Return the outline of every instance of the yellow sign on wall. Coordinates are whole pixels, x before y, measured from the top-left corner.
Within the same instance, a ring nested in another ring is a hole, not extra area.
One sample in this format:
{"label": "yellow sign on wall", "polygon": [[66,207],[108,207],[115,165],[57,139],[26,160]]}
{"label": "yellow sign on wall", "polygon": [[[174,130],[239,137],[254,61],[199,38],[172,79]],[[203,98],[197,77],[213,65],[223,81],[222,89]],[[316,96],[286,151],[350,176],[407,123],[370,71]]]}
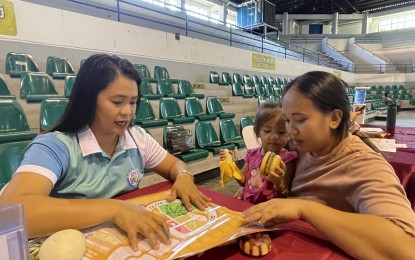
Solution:
{"label": "yellow sign on wall", "polygon": [[275,71],[275,57],[258,53],[254,53],[253,51],[252,56],[252,68],[264,69],[269,70]]}
{"label": "yellow sign on wall", "polygon": [[14,6],[12,2],[4,0],[0,0],[0,34],[7,35],[16,36],[17,34],[16,21],[14,9]]}

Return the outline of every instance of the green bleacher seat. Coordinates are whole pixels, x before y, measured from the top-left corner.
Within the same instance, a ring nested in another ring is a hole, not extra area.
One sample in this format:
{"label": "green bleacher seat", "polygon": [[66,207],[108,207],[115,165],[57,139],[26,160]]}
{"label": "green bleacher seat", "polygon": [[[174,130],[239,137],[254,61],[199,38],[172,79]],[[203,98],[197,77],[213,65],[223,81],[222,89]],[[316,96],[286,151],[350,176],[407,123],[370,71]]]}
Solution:
{"label": "green bleacher seat", "polygon": [[246,146],[244,141],[233,120],[231,119],[221,119],[220,122],[220,134],[221,142],[224,143],[228,143],[234,144],[239,148],[245,148]]}
{"label": "green bleacher seat", "polygon": [[[177,154],[173,155],[175,156],[181,160],[185,162],[187,162],[205,158],[209,156],[209,151],[204,149],[193,149],[185,153]],[[184,126],[178,125],[171,125],[167,126],[163,126],[163,147],[169,151],[170,152],[167,148],[167,141],[166,135],[167,137],[167,132],[176,130],[178,131],[185,130]]]}
{"label": "green bleacher seat", "polygon": [[244,88],[246,95],[254,96],[258,95],[257,94],[252,86],[248,84],[244,84]]}
{"label": "green bleacher seat", "polygon": [[165,67],[159,66],[155,66],[154,69],[154,76],[157,80],[166,79],[170,80],[171,83],[179,83],[179,80],[177,79],[171,79],[169,73]]}
{"label": "green bleacher seat", "polygon": [[69,61],[66,58],[62,57],[53,56],[49,56],[47,59],[46,66],[46,73],[53,77],[55,79],[64,79],[68,75],[74,75],[75,73],[73,68]]}
{"label": "green bleacher seat", "polygon": [[150,71],[146,65],[142,64],[134,64],[134,68],[138,71],[142,79],[145,78],[151,83],[156,83],[157,81],[157,79],[151,77]]}
{"label": "green bleacher seat", "polygon": [[27,72],[39,72],[39,69],[37,65],[34,61],[32,56],[28,54],[20,53],[9,52],[6,57],[6,65],[5,63],[6,70],[6,74],[9,74],[11,78],[12,77],[20,77]]}
{"label": "green bleacher seat", "polygon": [[272,77],[269,77],[268,80],[269,80],[269,84],[272,86],[277,85],[277,81]]}
{"label": "green bleacher seat", "polygon": [[169,121],[173,122],[173,124],[179,124],[192,123],[196,120],[195,119],[194,117],[186,117],[182,112],[179,105],[176,100],[176,99],[169,97],[165,97],[160,99],[160,104],[159,109],[160,117],[168,120]]}
{"label": "green bleacher seat", "polygon": [[76,77],[77,76],[71,75],[67,75],[65,78],[64,87],[64,91],[65,97],[69,97],[72,91],[73,85],[75,81]]}
{"label": "green bleacher seat", "polygon": [[157,82],[157,93],[160,94],[165,97],[172,97],[176,99],[184,99],[186,96],[183,94],[178,94],[175,90],[172,83],[169,79],[158,79]]}
{"label": "green bleacher seat", "polygon": [[206,96],[203,94],[198,94],[194,93],[194,90],[190,82],[186,80],[180,80],[179,83],[178,90],[179,94],[185,95],[187,97],[195,97],[199,99],[202,99]]}
{"label": "green bleacher seat", "polygon": [[260,80],[263,85],[268,84],[269,84],[269,83],[268,79],[264,76],[262,76],[264,75],[260,76]]}
{"label": "green bleacher seat", "polygon": [[0,120],[0,143],[20,141],[33,139],[36,135],[35,131],[31,131],[27,121],[26,116],[23,110],[18,101],[14,100],[0,99],[0,109],[1,113]]}
{"label": "green bleacher seat", "polygon": [[242,131],[244,127],[251,125],[253,126],[254,125],[254,121],[252,117],[250,116],[246,116],[244,117],[240,117],[240,132],[242,135]]}
{"label": "green bleacher seat", "polygon": [[17,169],[19,167],[23,157],[24,151],[29,143],[32,141],[28,140],[26,141],[12,142],[4,143],[0,143],[0,190],[9,182],[12,176]]}
{"label": "green bleacher seat", "polygon": [[269,84],[268,83],[263,85],[265,89],[265,92],[266,96],[270,97],[271,96],[275,96],[274,88]]}
{"label": "green bleacher seat", "polygon": [[60,97],[57,92],[52,79],[48,74],[44,73],[27,73],[22,76],[21,80],[20,89],[20,98],[25,99],[29,102],[40,102],[47,98],[53,98]]}
{"label": "green bleacher seat", "polygon": [[142,78],[142,82],[140,85],[140,95],[145,98],[150,99],[159,99],[164,96],[161,94],[157,94],[153,92],[153,88],[148,78]]}
{"label": "green bleacher seat", "polygon": [[210,71],[209,76],[209,82],[212,83],[222,85],[228,85],[228,83],[226,83],[222,82],[222,81],[219,75],[216,71]]}
{"label": "green bleacher seat", "polygon": [[151,127],[163,126],[168,124],[168,120],[166,119],[161,119],[156,117],[153,109],[151,105],[151,104],[147,98],[142,97],[140,100],[140,104],[138,110],[137,108],[136,114],[135,123],[140,125],[144,128]]}
{"label": "green bleacher seat", "polygon": [[246,85],[250,86],[254,86],[253,81],[252,81],[250,76],[246,74],[244,74],[243,77],[243,82],[245,85],[246,87]]}
{"label": "green bleacher seat", "polygon": [[222,106],[220,102],[217,98],[218,97],[211,96],[206,98],[206,109],[208,114],[214,114],[221,118],[233,118],[235,117],[235,113],[227,113],[224,111]]}
{"label": "green bleacher seat", "polygon": [[399,85],[399,89],[402,90],[400,89],[405,89],[405,86],[403,85]]}
{"label": "green bleacher seat", "polygon": [[16,99],[16,98],[13,94],[12,96],[8,87],[2,74],[0,74],[0,99]]}
{"label": "green bleacher seat", "polygon": [[190,117],[194,117],[200,121],[205,121],[216,120],[217,115],[213,114],[208,114],[204,111],[202,106],[198,99],[195,97],[187,97],[185,100],[185,116]]}
{"label": "green bleacher seat", "polygon": [[218,137],[218,136],[212,124],[208,121],[203,121],[205,122],[196,122],[195,126],[196,140],[196,148],[205,149],[206,149],[211,152],[215,155],[219,154],[221,149],[225,149],[234,150],[236,145],[232,144],[222,144]]}
{"label": "green bleacher seat", "polygon": [[239,83],[243,85],[244,83],[240,75],[241,74],[235,73],[233,75],[233,82],[235,83]]}
{"label": "green bleacher seat", "polygon": [[232,86],[232,96],[242,96],[244,98],[252,98],[253,96],[254,95],[249,95],[245,94],[244,89],[241,84],[241,83],[237,82],[239,83],[233,83]]}
{"label": "green bleacher seat", "polygon": [[57,98],[53,99],[46,99],[42,101],[40,111],[40,131],[44,131],[50,128],[56,124],[60,119],[64,113],[65,110],[68,103],[68,99],[66,98]]}
{"label": "green bleacher seat", "polygon": [[232,78],[228,72],[223,72],[222,75],[222,81],[223,83],[228,85],[232,85]]}
{"label": "green bleacher seat", "polygon": [[265,88],[261,83],[255,83],[254,87],[255,89],[256,94],[259,98],[259,96],[263,96],[263,97],[267,96]]}

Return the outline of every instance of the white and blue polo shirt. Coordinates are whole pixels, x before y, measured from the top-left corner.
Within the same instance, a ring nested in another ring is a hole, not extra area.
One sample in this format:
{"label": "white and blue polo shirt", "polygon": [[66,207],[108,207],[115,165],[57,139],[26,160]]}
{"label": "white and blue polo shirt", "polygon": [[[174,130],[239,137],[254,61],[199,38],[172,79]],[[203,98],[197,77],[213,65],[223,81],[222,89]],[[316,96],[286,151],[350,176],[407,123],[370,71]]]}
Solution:
{"label": "white and blue polo shirt", "polygon": [[156,166],[166,157],[167,153],[154,139],[141,128],[132,127],[121,136],[112,158],[108,157],[100,147],[93,133],[90,128],[78,133],[71,133],[53,132],[41,135],[35,138],[28,148],[20,166],[15,173],[30,172],[39,174],[47,178],[52,182],[53,186],[50,196],[61,198],[111,198],[117,195],[137,189],[144,174],[144,168],[152,168]]}

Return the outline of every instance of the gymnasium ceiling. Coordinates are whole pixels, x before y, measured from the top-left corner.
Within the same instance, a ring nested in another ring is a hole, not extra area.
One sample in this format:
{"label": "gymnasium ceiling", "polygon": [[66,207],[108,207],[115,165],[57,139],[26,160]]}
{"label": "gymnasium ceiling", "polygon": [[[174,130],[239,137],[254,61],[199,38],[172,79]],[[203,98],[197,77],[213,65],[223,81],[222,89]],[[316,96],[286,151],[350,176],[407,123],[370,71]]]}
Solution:
{"label": "gymnasium ceiling", "polygon": [[[411,6],[415,6],[415,0],[409,0],[400,1],[396,0],[267,0],[276,5],[276,14],[280,14],[287,12],[290,14],[332,14],[336,12],[340,14],[344,14],[361,13],[368,10],[371,13]],[[233,3],[240,4],[248,1],[244,0],[229,0]]]}

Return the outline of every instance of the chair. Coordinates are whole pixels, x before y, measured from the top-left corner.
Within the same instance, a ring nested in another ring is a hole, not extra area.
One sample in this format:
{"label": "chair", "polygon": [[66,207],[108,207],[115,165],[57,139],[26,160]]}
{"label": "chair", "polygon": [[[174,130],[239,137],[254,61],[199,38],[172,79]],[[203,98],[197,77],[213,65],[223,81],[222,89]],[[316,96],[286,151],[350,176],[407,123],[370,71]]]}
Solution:
{"label": "chair", "polygon": [[278,96],[269,96],[269,102],[274,103],[281,103],[281,98]]}
{"label": "chair", "polygon": [[243,87],[242,87],[241,83],[233,83],[232,86],[232,96],[242,96],[244,98],[252,98],[253,96],[254,95],[249,95],[245,94]]}
{"label": "chair", "polygon": [[30,72],[39,72],[39,69],[37,65],[34,61],[32,56],[28,54],[9,52],[6,57],[6,74],[9,74],[11,78],[12,77],[21,77],[23,73]]}
{"label": "chair", "polygon": [[250,116],[246,116],[244,117],[240,117],[240,131],[242,135],[242,131],[244,127],[252,125],[253,127],[254,123],[253,118]]}
{"label": "chair", "polygon": [[239,83],[244,84],[244,82],[243,82],[241,77],[240,74],[236,73],[234,73],[233,76],[233,82],[235,83]]}
{"label": "chair", "polygon": [[[209,151],[204,149],[193,149],[188,152],[174,155],[176,157],[185,162],[187,162],[205,158],[209,156]],[[182,126],[178,125],[170,125],[168,126],[164,126],[163,129],[163,146],[166,150],[167,148],[167,132],[172,131],[179,130],[177,131],[184,130],[186,129]]]}
{"label": "chair", "polygon": [[66,98],[57,98],[53,99],[46,99],[42,101],[40,111],[40,131],[44,131],[50,128],[56,124],[61,118],[65,111],[66,107],[68,103],[68,99]]}
{"label": "chair", "polygon": [[216,120],[217,115],[213,114],[206,114],[202,106],[199,101],[196,97],[187,97],[185,100],[185,114],[188,118],[189,116],[194,117],[200,121],[205,121]]}
{"label": "chair", "polygon": [[171,79],[169,74],[166,68],[161,66],[155,66],[154,71],[154,77],[158,80],[163,79],[167,79],[172,83],[179,83],[179,80],[177,79]]}
{"label": "chair", "polygon": [[232,78],[228,72],[223,72],[222,75],[222,80],[223,84],[232,85]]}
{"label": "chair", "polygon": [[196,138],[196,148],[206,149],[211,152],[215,155],[219,154],[221,149],[225,149],[234,150],[236,145],[232,144],[222,144],[218,137],[218,136],[213,126],[210,122],[204,121],[206,122],[196,122],[195,128]]}
{"label": "chair", "polygon": [[73,85],[75,81],[76,77],[77,76],[71,75],[67,75],[65,78],[64,87],[64,91],[65,97],[69,97],[72,91]]}
{"label": "chair", "polygon": [[21,141],[26,140],[30,140],[37,136],[34,131],[31,131],[27,121],[26,116],[23,110],[18,101],[14,100],[5,100],[0,99],[0,109],[1,113],[0,120],[0,143],[9,142]]}
{"label": "chair", "polygon": [[2,74],[0,74],[0,99],[16,99],[16,98],[13,94],[12,96],[8,87]]}
{"label": "chair", "polygon": [[53,77],[55,79],[64,79],[68,75],[73,75],[75,74],[74,70],[72,66],[66,58],[62,57],[53,56],[49,56],[47,59],[46,66],[46,73]]}
{"label": "chair", "polygon": [[267,96],[267,94],[264,86],[260,83],[255,83],[254,88],[255,86],[255,91],[258,97],[260,96],[264,96],[263,97]]}
{"label": "chair", "polygon": [[160,108],[159,106],[160,117],[172,122],[175,124],[193,123],[196,119],[193,117],[185,117],[182,112],[179,105],[176,100],[176,99],[169,97],[165,97],[160,99]]}
{"label": "chair", "polygon": [[216,71],[210,71],[209,76],[209,82],[212,83],[213,83],[221,85],[228,85],[228,83],[226,83],[222,82],[222,81],[219,75]]}
{"label": "chair", "polygon": [[233,118],[235,117],[235,113],[225,113],[220,102],[217,98],[218,97],[209,96],[211,97],[207,97],[206,102],[206,109],[208,114],[215,114],[222,119],[223,118]]}
{"label": "chair", "polygon": [[192,86],[190,82],[186,80],[180,80],[179,83],[178,90],[179,94],[182,94],[186,96],[187,97],[195,97],[201,99],[202,99],[206,96],[203,94],[198,94],[194,93],[193,87]]}
{"label": "chair", "polygon": [[221,119],[220,122],[220,136],[222,143],[230,143],[235,144],[238,148],[242,148],[246,147],[246,146],[243,139],[234,122],[232,119]]}
{"label": "chair", "polygon": [[264,85],[266,84],[270,84],[269,83],[268,79],[264,76],[262,76],[264,75],[260,76],[261,83]]}
{"label": "chair", "polygon": [[163,126],[168,124],[168,120],[164,119],[157,118],[154,113],[154,111],[148,99],[143,97],[140,99],[140,103],[136,113],[135,123],[140,125],[142,128],[151,127]]}
{"label": "chair", "polygon": [[20,86],[20,99],[26,99],[27,102],[40,102],[47,98],[53,98],[60,97],[57,92],[54,85],[53,81],[51,77],[45,73],[27,73],[22,76]]}
{"label": "chair", "polygon": [[269,80],[269,84],[273,87],[275,85],[277,85],[277,81],[272,77],[269,77],[268,80]]}
{"label": "chair", "polygon": [[31,141],[28,140],[26,141],[13,142],[3,143],[0,144],[0,190],[9,182],[12,176],[17,169],[19,167],[23,157],[24,151],[27,146]]}
{"label": "chair", "polygon": [[246,86],[251,86],[251,87],[255,85],[253,83],[250,76],[246,74],[244,74],[243,77],[243,82],[245,85]]}
{"label": "chair", "polygon": [[146,78],[150,83],[156,83],[157,81],[157,79],[156,78],[152,78],[149,70],[147,66],[142,64],[133,64],[134,68],[138,71],[142,79]]}
{"label": "chair", "polygon": [[152,86],[148,78],[142,78],[142,83],[141,83],[139,88],[140,90],[140,95],[145,98],[153,100],[154,99],[159,99],[164,96],[163,95],[154,93],[153,90]]}
{"label": "chair", "polygon": [[158,79],[157,82],[157,93],[160,94],[165,97],[172,97],[176,99],[184,99],[186,96],[183,94],[179,94],[175,92],[172,82],[168,79]]}

